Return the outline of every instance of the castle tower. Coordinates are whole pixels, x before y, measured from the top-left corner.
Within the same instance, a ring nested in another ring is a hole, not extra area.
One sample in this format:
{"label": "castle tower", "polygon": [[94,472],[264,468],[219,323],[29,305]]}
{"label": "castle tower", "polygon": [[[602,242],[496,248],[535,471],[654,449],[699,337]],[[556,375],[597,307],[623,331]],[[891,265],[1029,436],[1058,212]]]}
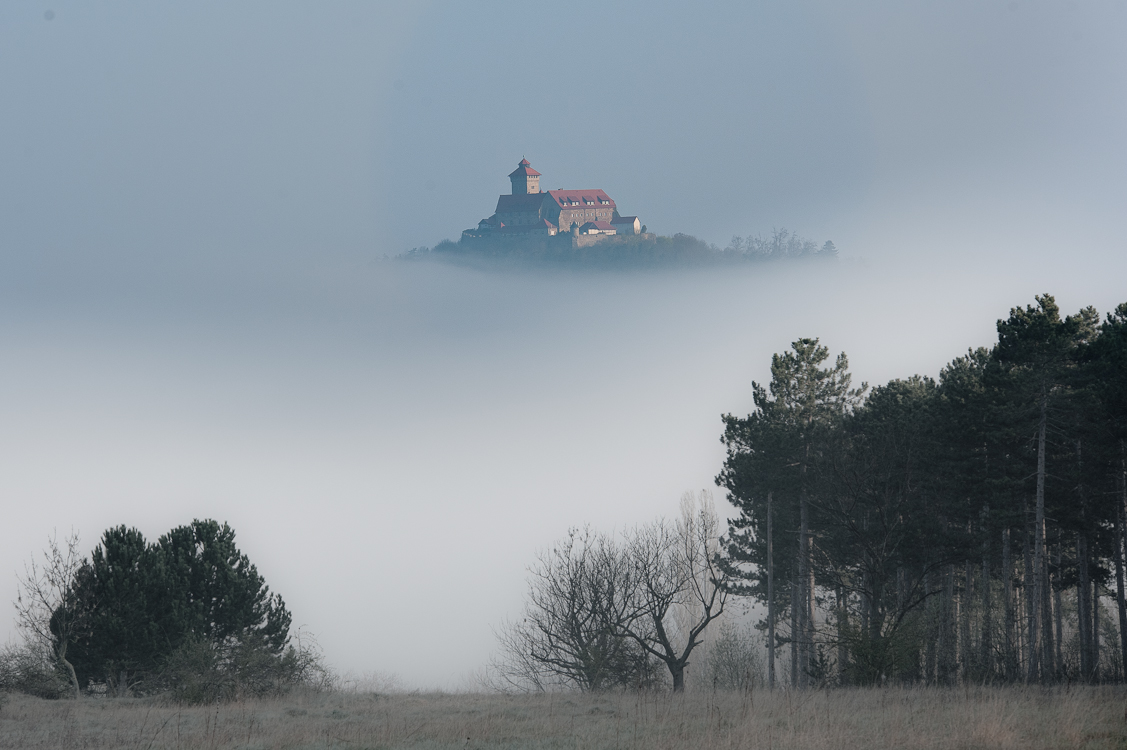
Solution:
{"label": "castle tower", "polygon": [[540,192],[539,183],[540,173],[531,168],[530,164],[527,160],[522,158],[516,170],[509,175],[512,185],[512,195],[535,194]]}

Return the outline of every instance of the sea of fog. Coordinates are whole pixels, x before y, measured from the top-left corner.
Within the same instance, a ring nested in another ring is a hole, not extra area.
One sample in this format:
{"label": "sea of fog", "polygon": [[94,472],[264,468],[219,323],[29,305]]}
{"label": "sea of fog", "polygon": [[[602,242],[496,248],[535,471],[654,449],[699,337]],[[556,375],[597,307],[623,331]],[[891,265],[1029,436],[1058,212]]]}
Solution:
{"label": "sea of fog", "polygon": [[[996,319],[1050,291],[1068,313],[1091,303],[1103,312],[1127,298],[1126,265],[968,260],[899,261],[890,259],[658,272],[483,271],[424,262],[357,260],[347,263],[287,262],[263,271],[261,265],[164,266],[31,263],[8,267],[0,280],[0,490],[6,513],[0,528],[1,595],[15,597],[15,574],[52,533],[79,532],[87,550],[110,525],[138,526],[150,539],[196,517],[230,522],[242,548],[341,672],[398,674],[408,686],[457,688],[488,660],[496,624],[519,613],[526,569],[537,551],[584,522],[610,531],[676,513],[682,492],[710,488],[723,460],[720,414],[751,409],[751,381],[768,381],[770,356],[798,337],[818,337],[834,352],[847,351],[855,381],[877,384],[916,373],[932,374],[968,348],[992,344]],[[15,636],[10,617],[3,617],[0,638]]]}

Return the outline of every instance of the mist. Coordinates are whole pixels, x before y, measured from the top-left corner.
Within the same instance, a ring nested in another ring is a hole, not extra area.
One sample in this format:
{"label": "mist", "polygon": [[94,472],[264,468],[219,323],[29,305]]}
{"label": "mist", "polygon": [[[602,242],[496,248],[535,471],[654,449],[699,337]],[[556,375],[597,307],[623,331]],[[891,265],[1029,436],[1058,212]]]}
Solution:
{"label": "mist", "polygon": [[485,662],[493,646],[491,627],[519,612],[525,569],[537,551],[582,523],[618,530],[676,512],[681,492],[710,488],[723,460],[720,414],[751,410],[751,380],[768,381],[770,356],[801,336],[818,336],[834,351],[848,352],[855,380],[879,383],[916,373],[931,374],[970,346],[991,345],[994,320],[1041,289],[1052,289],[1066,310],[1092,302],[1108,310],[1122,292],[1113,274],[1096,283],[1085,274],[1017,276],[998,288],[1001,269],[881,268],[845,261],[829,266],[818,264],[637,275],[487,273],[432,264],[382,263],[336,278],[197,282],[189,296],[178,279],[149,277],[141,285],[86,278],[29,300],[8,293],[1,332],[7,357],[3,411],[4,495],[9,498],[3,564],[15,571],[54,529],[80,531],[89,546],[112,524],[135,525],[151,538],[196,516],[227,520],[238,531],[240,544],[340,670],[394,672],[409,685],[454,688]]}
{"label": "mist", "polygon": [[[587,34],[555,28],[550,7],[346,4],[327,6],[201,3],[187,9],[100,3],[7,6],[0,16],[0,243],[0,492],[7,510],[0,531],[0,571],[18,572],[53,532],[79,531],[88,550],[110,525],[136,526],[151,539],[196,517],[230,522],[243,549],[340,671],[398,673],[408,686],[456,688],[489,658],[494,626],[519,612],[527,564],[572,525],[619,529],[675,513],[682,492],[710,488],[723,460],[720,414],[751,410],[751,381],[768,381],[770,356],[806,335],[849,355],[854,382],[933,374],[969,347],[991,345],[997,318],[1049,291],[1067,313],[1092,303],[1103,313],[1127,298],[1124,222],[1127,113],[1124,5],[1017,2],[914,8],[875,4],[847,12],[814,2],[781,9],[717,4],[689,14],[674,4],[618,4]],[[457,234],[488,214],[522,154],[544,173],[545,187],[601,187],[658,233],[688,232],[716,244],[782,227],[841,248],[838,262],[631,273],[489,271],[387,259]],[[614,96],[568,98],[538,83],[573,57],[599,66]],[[0,638],[16,636],[10,619],[0,619]],[[512,68],[519,47],[534,63]]]}

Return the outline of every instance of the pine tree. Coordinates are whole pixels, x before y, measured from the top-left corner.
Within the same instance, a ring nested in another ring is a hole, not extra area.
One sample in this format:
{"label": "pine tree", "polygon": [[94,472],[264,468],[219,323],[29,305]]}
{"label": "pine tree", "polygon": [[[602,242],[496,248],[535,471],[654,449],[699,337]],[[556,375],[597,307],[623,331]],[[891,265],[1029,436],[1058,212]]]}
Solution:
{"label": "pine tree", "polygon": [[1035,482],[1032,527],[1030,576],[1025,588],[1028,608],[1027,681],[1049,679],[1051,670],[1042,668],[1051,636],[1045,629],[1045,614],[1051,606],[1046,597],[1048,570],[1046,531],[1046,490],[1050,430],[1059,423],[1075,381],[1078,348],[1095,333],[1096,313],[1090,308],[1062,319],[1054,298],[1048,294],[1035,297],[1037,304],[1011,310],[1010,317],[997,323],[999,339],[992,353],[991,381],[1008,408],[1008,416],[1017,432],[1029,436],[1035,444]]}
{"label": "pine tree", "polygon": [[74,599],[91,602],[86,633],[71,646],[76,671],[82,681],[103,682],[122,695],[156,677],[170,657],[179,649],[201,643],[215,647],[246,644],[274,659],[281,656],[288,641],[291,616],[278,594],[272,594],[254,565],[236,546],[234,530],[211,520],[198,521],[174,529],[151,545],[139,531],[121,526],[108,530],[77,578]]}
{"label": "pine tree", "polygon": [[[729,499],[742,513],[730,525],[728,559],[734,573],[742,573],[744,592],[766,599],[766,500],[769,494],[773,500],[773,528],[794,534],[794,557],[788,561],[785,553],[772,560],[774,576],[792,580],[790,603],[791,612],[792,680],[801,688],[810,678],[814,636],[815,571],[813,537],[818,520],[812,513],[811,495],[818,493],[821,477],[816,467],[822,460],[829,434],[862,398],[866,386],[852,390],[846,355],[840,353],[832,367],[823,367],[830,352],[815,339],[800,339],[792,344],[791,351],[772,356],[772,379],[767,388],[752,382],[755,411],[746,418],[724,415],[727,459],[717,482],[728,489]],[[769,620],[775,616],[775,602],[769,602]]]}

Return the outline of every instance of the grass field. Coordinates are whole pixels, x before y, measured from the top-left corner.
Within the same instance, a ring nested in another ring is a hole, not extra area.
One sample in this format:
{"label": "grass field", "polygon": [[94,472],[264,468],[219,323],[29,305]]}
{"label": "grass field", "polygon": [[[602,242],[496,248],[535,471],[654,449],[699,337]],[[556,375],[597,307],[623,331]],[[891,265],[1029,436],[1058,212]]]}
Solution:
{"label": "grass field", "polygon": [[253,749],[282,748],[553,749],[812,748],[832,750],[844,748],[1017,748],[1127,748],[1127,689],[1120,687],[1049,689],[846,689],[801,693],[701,693],[673,696],[667,693],[498,695],[494,694],[407,694],[305,693],[280,698],[207,706],[177,707],[144,700],[92,698],[79,701],[47,701],[13,694],[0,709],[0,748],[114,748]]}

